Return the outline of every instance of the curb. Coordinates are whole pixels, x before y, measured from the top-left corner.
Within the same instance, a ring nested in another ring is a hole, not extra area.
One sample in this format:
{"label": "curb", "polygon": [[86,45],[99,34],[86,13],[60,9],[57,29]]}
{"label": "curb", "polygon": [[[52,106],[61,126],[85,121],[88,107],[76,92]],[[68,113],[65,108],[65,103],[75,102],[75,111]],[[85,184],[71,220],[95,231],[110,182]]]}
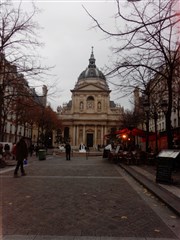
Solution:
{"label": "curb", "polygon": [[157,197],[162,201],[173,211],[179,216],[180,216],[180,199],[176,196],[164,188],[160,186],[156,183],[148,179],[142,174],[136,171],[129,166],[124,166],[126,165],[119,164],[119,166],[123,169],[129,174],[137,181],[143,185],[145,187]]}

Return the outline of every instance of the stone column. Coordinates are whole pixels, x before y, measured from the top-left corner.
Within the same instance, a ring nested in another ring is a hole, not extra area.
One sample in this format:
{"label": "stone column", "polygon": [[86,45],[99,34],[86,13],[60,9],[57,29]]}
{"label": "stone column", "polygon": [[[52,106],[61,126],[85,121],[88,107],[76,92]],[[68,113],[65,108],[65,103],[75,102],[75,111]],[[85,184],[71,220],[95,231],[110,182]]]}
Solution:
{"label": "stone column", "polygon": [[105,136],[104,131],[104,126],[102,124],[101,129],[101,143],[99,144],[103,145],[104,143],[104,134]]}
{"label": "stone column", "polygon": [[79,142],[79,126],[77,124],[76,129],[76,146],[78,146]]}
{"label": "stone column", "polygon": [[94,136],[95,134],[94,139],[94,144],[96,147],[97,143],[97,125],[95,125],[95,131]]}
{"label": "stone column", "polygon": [[72,143],[74,147],[76,144],[76,125],[74,125],[73,128],[73,143]]}
{"label": "stone column", "polygon": [[85,125],[83,125],[83,144],[86,144],[85,139],[86,139],[85,136]]}
{"label": "stone column", "polygon": [[[105,125],[104,131],[104,135],[108,134],[107,131],[107,126]],[[106,144],[106,140],[104,140],[104,144]]]}

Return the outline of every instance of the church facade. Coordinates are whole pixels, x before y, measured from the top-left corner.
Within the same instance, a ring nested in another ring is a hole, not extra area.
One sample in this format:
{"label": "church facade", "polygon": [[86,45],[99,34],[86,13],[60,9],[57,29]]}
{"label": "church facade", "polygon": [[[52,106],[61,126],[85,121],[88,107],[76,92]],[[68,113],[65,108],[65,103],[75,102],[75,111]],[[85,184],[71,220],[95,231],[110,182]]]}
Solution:
{"label": "church facade", "polygon": [[62,107],[58,107],[58,115],[62,122],[63,127],[62,134],[64,141],[70,140],[72,146],[78,146],[82,143],[89,147],[93,147],[99,145],[106,145],[106,140],[104,136],[119,128],[120,124],[120,120],[123,112],[123,108],[117,105],[112,101],[110,100],[110,96],[111,90],[110,90],[105,77],[103,73],[96,67],[94,55],[93,50],[92,50],[89,61],[88,67],[80,74],[76,83],[74,89],[71,90],[72,95],[71,99],[67,104]]}

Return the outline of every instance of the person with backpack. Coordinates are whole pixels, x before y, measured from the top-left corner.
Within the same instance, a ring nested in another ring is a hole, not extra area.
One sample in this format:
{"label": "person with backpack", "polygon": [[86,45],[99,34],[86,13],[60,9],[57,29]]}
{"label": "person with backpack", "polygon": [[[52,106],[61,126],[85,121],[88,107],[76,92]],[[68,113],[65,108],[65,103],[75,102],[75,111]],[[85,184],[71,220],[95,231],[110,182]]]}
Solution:
{"label": "person with backpack", "polygon": [[66,160],[70,160],[71,150],[71,146],[69,142],[67,142],[65,146],[66,158]]}

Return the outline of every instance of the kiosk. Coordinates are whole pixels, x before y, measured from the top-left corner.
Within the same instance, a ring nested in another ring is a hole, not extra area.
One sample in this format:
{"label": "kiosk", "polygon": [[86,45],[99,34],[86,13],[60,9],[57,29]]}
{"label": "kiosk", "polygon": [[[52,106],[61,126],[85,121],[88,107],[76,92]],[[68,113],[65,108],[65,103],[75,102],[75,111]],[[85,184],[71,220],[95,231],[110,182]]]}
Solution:
{"label": "kiosk", "polygon": [[178,157],[180,154],[180,150],[162,150],[157,157],[157,167],[156,178],[156,182],[163,183],[173,183],[172,175],[172,171],[175,165],[175,161]]}

